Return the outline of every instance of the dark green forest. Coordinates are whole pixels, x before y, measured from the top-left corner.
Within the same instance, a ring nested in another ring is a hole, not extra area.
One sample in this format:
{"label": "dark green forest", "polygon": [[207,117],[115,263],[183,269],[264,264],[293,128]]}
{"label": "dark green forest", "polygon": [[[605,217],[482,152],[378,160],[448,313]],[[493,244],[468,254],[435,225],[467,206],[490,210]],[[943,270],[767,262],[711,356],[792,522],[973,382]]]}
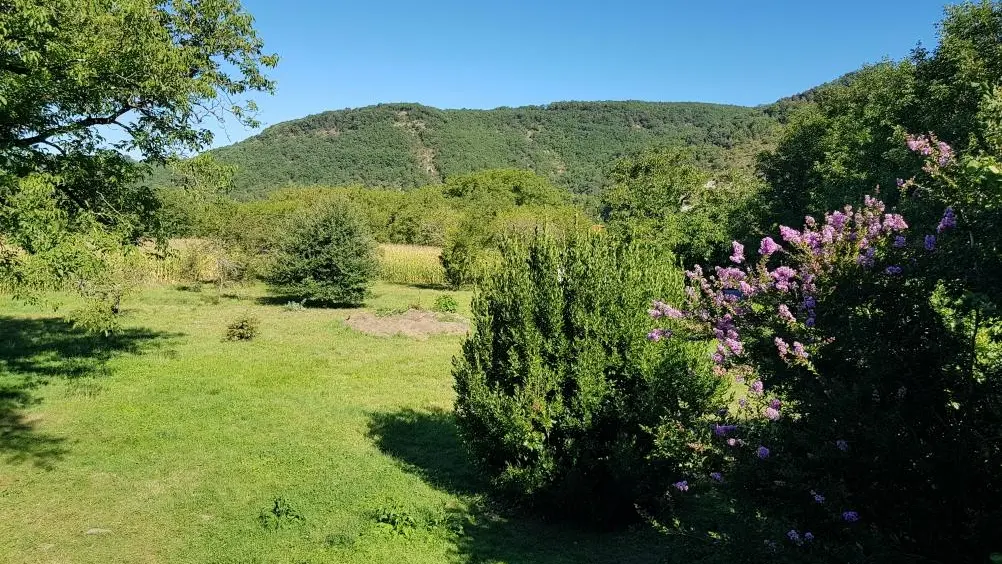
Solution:
{"label": "dark green forest", "polygon": [[233,195],[243,198],[252,197],[289,185],[356,185],[407,188],[440,183],[451,177],[486,169],[510,168],[531,170],[576,193],[596,193],[606,184],[607,168],[617,158],[654,145],[681,145],[697,147],[700,160],[710,168],[738,160],[750,164],[754,155],[773,137],[777,120],[761,108],[695,103],[624,102],[562,102],[539,106],[485,110],[442,110],[418,104],[388,104],[327,112],[277,124],[244,141],[210,152],[221,162],[237,166]]}

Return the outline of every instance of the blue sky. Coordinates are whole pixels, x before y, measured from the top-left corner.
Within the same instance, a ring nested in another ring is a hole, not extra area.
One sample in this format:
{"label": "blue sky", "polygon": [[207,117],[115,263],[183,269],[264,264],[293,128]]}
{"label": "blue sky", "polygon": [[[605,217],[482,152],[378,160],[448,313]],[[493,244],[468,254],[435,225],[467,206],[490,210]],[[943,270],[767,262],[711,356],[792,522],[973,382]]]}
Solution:
{"label": "blue sky", "polygon": [[[282,62],[272,75],[279,83],[275,97],[258,96],[261,120],[268,125],[322,111],[387,102],[416,102],[443,108],[487,108],[576,100],[700,101],[752,105],[767,103],[833,79],[866,63],[905,56],[919,40],[929,47],[935,43],[935,24],[942,16],[943,0],[752,1],[748,0],[659,1],[645,0],[456,1],[406,2],[398,0],[350,2],[315,0],[244,0],[269,51],[279,53]],[[218,133],[214,145],[225,145],[255,133],[233,125]]]}

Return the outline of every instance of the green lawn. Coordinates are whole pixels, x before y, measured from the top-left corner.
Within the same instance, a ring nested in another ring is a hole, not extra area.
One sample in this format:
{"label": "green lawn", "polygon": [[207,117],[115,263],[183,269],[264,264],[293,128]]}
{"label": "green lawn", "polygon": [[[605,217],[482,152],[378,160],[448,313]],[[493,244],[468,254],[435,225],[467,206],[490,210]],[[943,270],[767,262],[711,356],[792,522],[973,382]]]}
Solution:
{"label": "green lawn", "polygon": [[[13,563],[230,562],[662,562],[670,551],[648,530],[610,534],[576,530],[505,513],[484,498],[484,488],[464,456],[450,413],[453,396],[449,366],[462,338],[438,335],[424,340],[363,335],[342,324],[352,310],[288,310],[266,299],[262,290],[252,286],[214,300],[214,291],[149,290],[125,302],[121,335],[111,341],[78,333],[49,308],[0,302],[0,561]],[[417,303],[429,308],[440,291],[379,284],[367,307],[387,311]],[[260,336],[252,342],[222,343],[226,324],[247,310],[261,319]],[[278,497],[297,514],[276,519],[271,511]],[[469,293],[456,293],[461,315],[468,313]]]}

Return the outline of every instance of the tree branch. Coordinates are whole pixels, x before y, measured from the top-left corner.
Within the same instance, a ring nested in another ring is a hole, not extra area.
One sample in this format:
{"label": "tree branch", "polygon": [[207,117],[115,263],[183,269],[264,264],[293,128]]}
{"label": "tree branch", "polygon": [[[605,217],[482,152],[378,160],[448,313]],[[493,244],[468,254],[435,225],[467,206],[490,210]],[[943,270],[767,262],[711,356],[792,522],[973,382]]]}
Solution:
{"label": "tree branch", "polygon": [[47,144],[47,139],[53,136],[77,131],[98,125],[107,125],[115,123],[117,119],[134,108],[134,107],[126,103],[121,109],[109,116],[98,117],[92,116],[73,123],[53,128],[39,133],[33,136],[16,140],[14,146],[25,148],[35,144],[46,142]]}

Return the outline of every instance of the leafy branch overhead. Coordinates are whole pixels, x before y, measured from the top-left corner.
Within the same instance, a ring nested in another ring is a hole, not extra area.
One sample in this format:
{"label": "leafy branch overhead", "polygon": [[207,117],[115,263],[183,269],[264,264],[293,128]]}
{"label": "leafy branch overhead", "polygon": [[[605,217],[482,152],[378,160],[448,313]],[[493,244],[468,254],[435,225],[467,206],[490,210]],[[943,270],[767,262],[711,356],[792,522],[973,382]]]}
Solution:
{"label": "leafy branch overhead", "polygon": [[142,0],[79,2],[68,0],[4,0],[0,17],[0,106],[0,149],[6,167],[36,163],[51,156],[92,151],[107,144],[116,149],[135,151],[150,159],[161,160],[177,149],[197,150],[209,144],[213,134],[205,127],[206,118],[222,119],[229,113],[243,124],[254,125],[255,104],[244,97],[252,91],[273,92],[275,85],[261,70],[277,65],[277,56],[263,53],[263,44],[252,26],[253,19],[236,0]]}

